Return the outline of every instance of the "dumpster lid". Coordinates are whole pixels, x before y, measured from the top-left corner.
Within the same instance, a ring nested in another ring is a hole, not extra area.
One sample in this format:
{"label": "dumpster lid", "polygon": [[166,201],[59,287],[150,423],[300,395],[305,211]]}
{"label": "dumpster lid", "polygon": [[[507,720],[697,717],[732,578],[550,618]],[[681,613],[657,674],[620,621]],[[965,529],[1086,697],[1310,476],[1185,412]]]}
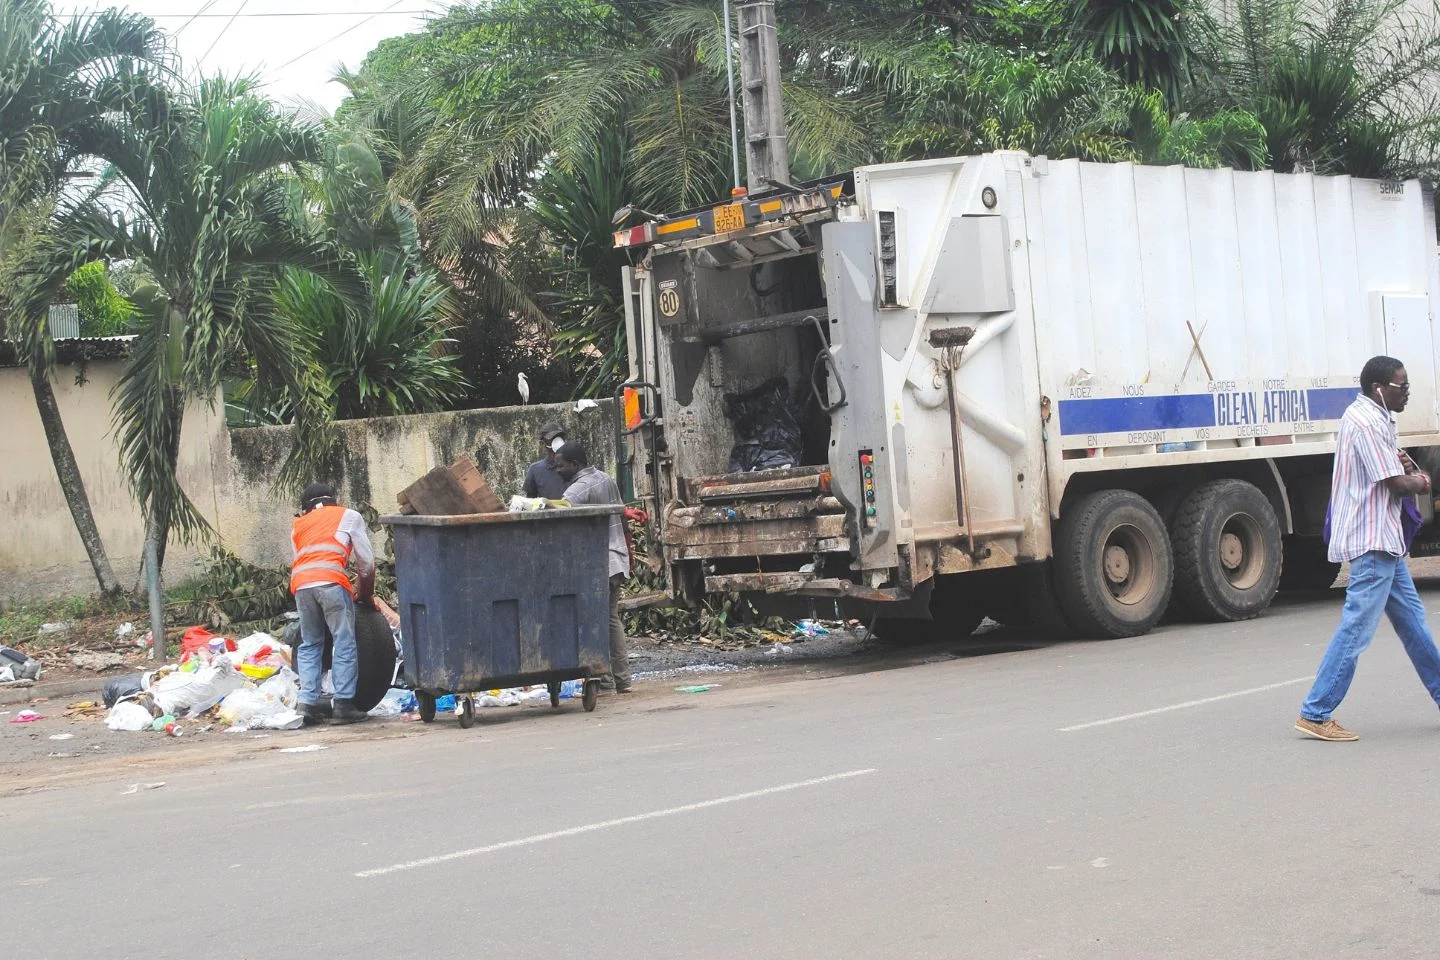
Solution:
{"label": "dumpster lid", "polygon": [[618,504],[546,509],[537,511],[454,515],[442,516],[393,514],[381,516],[378,520],[383,524],[397,526],[403,525],[440,527],[506,523],[522,523],[543,522],[588,517],[617,515],[622,514],[625,506]]}

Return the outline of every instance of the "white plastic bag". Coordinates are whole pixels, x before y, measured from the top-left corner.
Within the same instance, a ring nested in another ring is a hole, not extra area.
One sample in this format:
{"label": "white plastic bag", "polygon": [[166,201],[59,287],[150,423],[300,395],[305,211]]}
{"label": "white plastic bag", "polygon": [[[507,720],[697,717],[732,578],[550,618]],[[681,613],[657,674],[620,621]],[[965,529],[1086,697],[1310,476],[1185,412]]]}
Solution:
{"label": "white plastic bag", "polygon": [[107,727],[113,731],[137,732],[151,728],[153,718],[148,710],[132,700],[125,700],[115,704],[107,715]]}
{"label": "white plastic bag", "polygon": [[220,705],[220,719],[236,730],[253,729],[292,729],[299,726],[303,717],[295,711],[298,699],[298,679],[292,670],[284,667],[257,687],[246,686],[227,695]]}
{"label": "white plastic bag", "polygon": [[193,672],[177,671],[154,681],[149,688],[162,712],[176,716],[196,717],[208,710],[244,684],[244,677],[236,671],[229,655],[223,655]]}

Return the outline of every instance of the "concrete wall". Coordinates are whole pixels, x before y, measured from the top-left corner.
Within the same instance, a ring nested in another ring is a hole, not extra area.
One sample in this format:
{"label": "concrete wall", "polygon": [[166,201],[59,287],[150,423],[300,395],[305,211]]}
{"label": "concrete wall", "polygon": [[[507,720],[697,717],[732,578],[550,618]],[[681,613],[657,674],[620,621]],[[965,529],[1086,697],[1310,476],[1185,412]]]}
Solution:
{"label": "concrete wall", "polygon": [[[472,458],[502,501],[520,491],[525,469],[539,457],[538,430],[551,419],[566,425],[569,439],[587,442],[596,465],[613,472],[615,439],[609,402],[578,415],[566,404],[495,408],[338,423],[342,436],[339,453],[328,476],[316,478],[332,483],[346,506],[370,505],[382,514],[397,512],[397,494],[434,467],[447,465],[466,455]],[[230,429],[224,467],[219,474],[219,525],[226,547],[257,564],[276,565],[288,562],[288,537],[299,491],[287,491],[279,498],[270,486],[291,445],[288,428],[280,427]]]}
{"label": "concrete wall", "polygon": [[[549,419],[564,423],[574,438],[590,443],[596,464],[613,471],[615,442],[608,402],[578,415],[567,405],[498,408],[339,423],[342,442],[328,477],[348,505],[370,504],[381,514],[396,510],[396,494],[430,469],[467,455],[473,458],[502,500],[519,491],[525,468],[539,456],[537,429]],[[26,372],[0,367],[0,514],[7,520],[0,541],[0,603],[94,593],[97,584],[55,475]],[[272,485],[290,447],[289,427],[227,429],[222,410],[191,401],[183,430],[179,473],[184,488],[216,528],[225,547],[260,565],[286,563],[289,526],[299,491],[276,491]],[[62,367],[55,381],[57,398],[107,551],[123,584],[136,583],[143,549],[143,524],[122,470],[111,427],[109,393],[120,375],[121,361],[92,361],[83,368],[85,383],[76,384],[77,367]],[[197,572],[202,551],[171,545],[166,563],[167,582],[175,583]]]}
{"label": "concrete wall", "polygon": [[[5,520],[0,537],[0,601],[94,593],[98,586],[59,485],[27,373],[22,369],[0,367],[0,514]],[[84,366],[60,366],[53,382],[57,401],[107,553],[122,584],[134,586],[139,575],[144,535],[143,525],[112,436],[110,394],[123,368],[120,361],[93,361]],[[223,444],[224,418],[218,407],[213,413],[201,403],[190,404],[183,428],[179,473],[182,484],[207,515],[214,511],[216,457]],[[194,570],[195,551],[174,545],[167,556],[167,569],[179,573]]]}

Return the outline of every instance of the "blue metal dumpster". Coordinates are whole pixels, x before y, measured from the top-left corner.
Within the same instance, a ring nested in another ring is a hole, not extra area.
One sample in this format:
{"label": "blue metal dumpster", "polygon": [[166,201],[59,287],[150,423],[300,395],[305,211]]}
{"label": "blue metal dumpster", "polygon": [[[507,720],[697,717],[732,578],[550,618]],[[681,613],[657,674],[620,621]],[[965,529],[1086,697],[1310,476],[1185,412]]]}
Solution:
{"label": "blue metal dumpster", "polygon": [[473,694],[488,689],[547,683],[553,706],[558,706],[562,681],[582,678],[584,709],[593,711],[600,676],[610,672],[608,554],[610,520],[624,509],[617,505],[564,508],[531,512],[446,516],[388,515],[381,518],[393,538],[406,675],[419,700],[422,720],[433,720],[435,697],[456,693],[463,727],[473,723]]}

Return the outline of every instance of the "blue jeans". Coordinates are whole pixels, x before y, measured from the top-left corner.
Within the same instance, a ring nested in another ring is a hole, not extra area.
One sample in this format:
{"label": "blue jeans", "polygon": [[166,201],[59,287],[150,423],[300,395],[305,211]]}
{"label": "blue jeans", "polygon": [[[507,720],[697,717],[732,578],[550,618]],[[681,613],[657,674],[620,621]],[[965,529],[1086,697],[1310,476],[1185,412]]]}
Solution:
{"label": "blue jeans", "polygon": [[321,684],[326,636],[333,638],[332,667],[332,680],[335,699],[352,700],[355,696],[358,677],[358,658],[355,634],[355,612],[353,598],[348,590],[335,583],[300,589],[295,596],[300,621],[301,643],[298,658],[298,670],[301,682],[299,698],[302,704],[317,704],[322,700]]}
{"label": "blue jeans", "polygon": [[1434,700],[1440,706],[1440,658],[1428,627],[1425,610],[1416,590],[1405,560],[1383,552],[1369,552],[1352,561],[1341,620],[1321,662],[1312,688],[1301,709],[1302,717],[1319,722],[1327,721],[1345,696],[1352,681],[1358,657],[1370,644],[1383,611],[1388,616],[1419,676]]}

